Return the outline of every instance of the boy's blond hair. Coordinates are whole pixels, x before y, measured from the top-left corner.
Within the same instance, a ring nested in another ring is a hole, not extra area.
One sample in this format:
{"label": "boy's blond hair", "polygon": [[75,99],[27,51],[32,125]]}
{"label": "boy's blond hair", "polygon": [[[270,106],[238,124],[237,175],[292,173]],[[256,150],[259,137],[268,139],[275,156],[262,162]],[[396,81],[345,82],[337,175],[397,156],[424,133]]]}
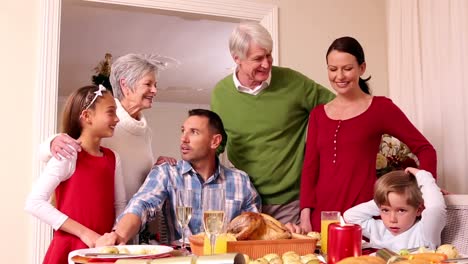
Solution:
{"label": "boy's blond hair", "polygon": [[398,194],[405,195],[407,198],[407,203],[415,208],[417,208],[424,204],[422,193],[419,187],[415,176],[402,170],[398,170],[387,173],[378,179],[375,185],[374,192],[374,200],[378,207],[385,205],[389,205],[388,196],[389,192],[394,192]]}

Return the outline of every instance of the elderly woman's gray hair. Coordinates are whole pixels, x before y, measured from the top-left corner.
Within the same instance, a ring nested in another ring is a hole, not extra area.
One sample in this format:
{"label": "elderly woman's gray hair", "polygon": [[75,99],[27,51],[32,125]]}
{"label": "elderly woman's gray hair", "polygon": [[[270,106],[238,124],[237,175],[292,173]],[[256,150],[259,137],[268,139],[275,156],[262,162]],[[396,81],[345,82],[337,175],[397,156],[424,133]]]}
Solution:
{"label": "elderly woman's gray hair", "polygon": [[112,87],[114,96],[119,100],[124,98],[120,84],[120,80],[125,79],[127,86],[133,91],[138,81],[144,76],[149,73],[153,73],[157,77],[160,61],[157,60],[158,55],[134,54],[128,54],[118,58],[118,59],[114,61],[111,67],[110,80]]}
{"label": "elderly woman's gray hair", "polygon": [[230,53],[233,57],[237,56],[241,59],[246,58],[250,43],[253,41],[261,47],[271,52],[273,47],[273,43],[272,38],[269,32],[261,25],[257,22],[241,22],[234,30],[231,35],[229,42]]}

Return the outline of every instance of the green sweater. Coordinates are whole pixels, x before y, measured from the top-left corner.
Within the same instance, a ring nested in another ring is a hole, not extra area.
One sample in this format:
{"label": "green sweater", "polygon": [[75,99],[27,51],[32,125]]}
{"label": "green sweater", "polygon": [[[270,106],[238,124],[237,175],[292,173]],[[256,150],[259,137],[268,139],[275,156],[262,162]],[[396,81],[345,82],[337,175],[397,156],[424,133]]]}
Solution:
{"label": "green sweater", "polygon": [[229,159],[235,167],[248,173],[254,185],[260,194],[264,204],[285,204],[298,198],[305,143],[305,138],[309,113],[316,105],[326,103],[335,97],[329,90],[296,71],[287,68],[273,67],[270,85],[256,96],[236,91],[232,75],[227,76],[217,84],[212,94],[211,103],[211,109],[221,116],[228,136],[227,149]]}

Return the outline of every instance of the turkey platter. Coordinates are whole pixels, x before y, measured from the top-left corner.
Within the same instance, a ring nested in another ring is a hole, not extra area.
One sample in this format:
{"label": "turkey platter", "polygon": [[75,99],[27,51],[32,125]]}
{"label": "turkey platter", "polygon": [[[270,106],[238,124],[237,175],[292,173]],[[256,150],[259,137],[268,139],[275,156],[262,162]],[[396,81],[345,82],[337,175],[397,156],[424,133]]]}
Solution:
{"label": "turkey platter", "polygon": [[238,240],[264,240],[287,239],[291,238],[292,236],[291,232],[281,223],[272,217],[266,214],[249,212],[245,212],[240,215],[236,217],[229,223],[227,231],[228,233],[232,233],[236,238]]}

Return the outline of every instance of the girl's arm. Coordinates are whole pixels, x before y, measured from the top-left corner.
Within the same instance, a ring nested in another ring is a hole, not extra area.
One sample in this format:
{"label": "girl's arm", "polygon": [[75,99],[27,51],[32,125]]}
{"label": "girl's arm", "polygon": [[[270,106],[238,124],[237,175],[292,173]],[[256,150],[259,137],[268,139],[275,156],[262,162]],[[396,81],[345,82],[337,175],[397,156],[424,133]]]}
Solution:
{"label": "girl's arm", "polygon": [[114,183],[115,187],[114,196],[115,194],[114,202],[115,200],[115,211],[116,217],[120,215],[123,211],[124,210],[127,203],[125,189],[124,183],[123,174],[121,166],[121,161],[119,156],[114,150],[115,159],[116,159]]}
{"label": "girl's arm", "polygon": [[75,169],[76,159],[76,155],[74,155],[71,160],[59,160],[52,158],[47,164],[26,200],[25,210],[46,223],[50,225],[56,230],[58,230],[68,217],[51,205],[49,201],[57,186],[63,181],[69,179]]}
{"label": "girl's arm", "polygon": [[75,169],[77,156],[76,154],[72,156],[70,160],[58,160],[53,158],[49,161],[32,190],[26,201],[25,210],[46,223],[50,225],[56,230],[61,230],[75,235],[90,247],[94,246],[94,242],[100,235],[78,223],[61,212],[56,208],[50,204],[49,200],[58,185],[62,182],[70,178]]}
{"label": "girl's arm", "polygon": [[82,241],[90,248],[95,247],[95,243],[96,241],[100,236],[101,235],[83,225],[74,220],[70,218],[67,218],[63,224],[61,225],[59,229],[63,231],[74,235],[78,237]]}
{"label": "girl's arm", "polygon": [[435,248],[441,244],[441,234],[446,222],[446,207],[444,199],[440,189],[437,185],[431,173],[420,169],[415,175],[420,186],[424,201],[424,206],[425,208],[422,213],[421,222],[422,229],[424,238],[431,248]]}

